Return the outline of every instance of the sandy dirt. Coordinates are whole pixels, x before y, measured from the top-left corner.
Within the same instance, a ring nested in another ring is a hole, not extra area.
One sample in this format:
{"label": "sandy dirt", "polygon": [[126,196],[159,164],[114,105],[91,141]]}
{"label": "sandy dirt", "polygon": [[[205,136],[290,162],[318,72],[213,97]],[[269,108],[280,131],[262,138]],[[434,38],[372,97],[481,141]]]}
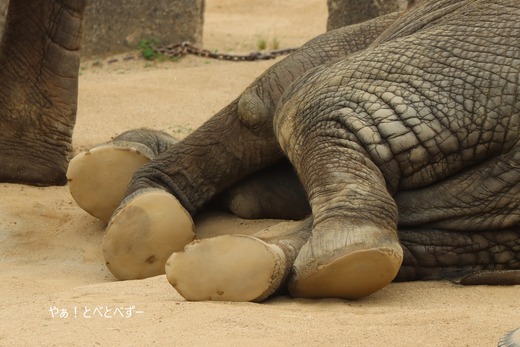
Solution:
{"label": "sandy dirt", "polygon": [[[101,251],[101,242],[105,225],[80,209],[71,198],[67,187],[38,188],[11,184],[0,184],[0,346],[56,346],[205,345],[226,346],[251,345],[274,346],[310,345],[389,346],[494,346],[501,334],[520,326],[520,287],[462,287],[449,282],[423,282],[394,284],[363,300],[304,300],[278,296],[263,303],[187,302],[178,295],[163,276],[137,281],[117,282],[105,267]],[[122,61],[108,64],[109,57],[82,62],[78,117],[73,143],[76,152],[87,149],[126,130],[143,126],[162,129],[182,138],[232,100],[257,76],[274,62],[227,62],[188,57],[178,62],[147,63],[143,60]],[[281,48],[297,46],[325,30],[327,12],[325,0],[207,0],[206,25],[204,29],[204,47],[222,52],[246,53],[256,50],[258,40],[279,41]],[[198,229],[212,228],[218,231],[251,232],[273,223],[273,221],[242,221],[219,213],[198,221]]]}

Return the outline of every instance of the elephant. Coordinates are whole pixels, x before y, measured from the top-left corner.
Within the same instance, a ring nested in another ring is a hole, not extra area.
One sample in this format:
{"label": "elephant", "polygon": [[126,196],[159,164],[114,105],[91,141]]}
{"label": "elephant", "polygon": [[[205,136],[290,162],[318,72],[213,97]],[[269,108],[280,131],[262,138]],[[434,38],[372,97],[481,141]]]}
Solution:
{"label": "elephant", "polygon": [[[86,0],[11,0],[0,52],[0,181],[49,186],[68,182],[74,199],[88,212],[109,223],[103,244],[108,267],[120,279],[140,278],[166,272],[169,282],[189,300],[262,300],[287,288],[293,296],[359,298],[372,294],[394,280],[461,278],[461,283],[519,283],[520,235],[518,229],[518,158],[519,6],[514,0],[424,0],[403,14],[394,14],[322,35],[264,73],[235,100],[180,143],[164,132],[141,129],[131,131],[76,157],[68,164],[76,112],[81,22]],[[273,217],[301,220],[284,227],[267,229],[253,236],[227,235],[190,242],[195,233],[191,216],[208,204],[227,207],[238,215],[249,218]],[[520,346],[518,329],[505,334],[499,346]]]}
{"label": "elephant", "polygon": [[66,184],[66,172],[72,148],[71,143],[77,108],[78,76],[80,60],[79,54],[82,32],[82,19],[86,1],[82,0],[49,1],[39,0],[14,0],[9,2],[4,32],[0,46],[0,182],[10,182],[44,186]]}
{"label": "elephant", "polygon": [[[292,296],[357,298],[372,294],[394,280],[453,278],[475,272],[463,282],[496,281],[497,275],[479,270],[503,270],[499,281],[517,283],[519,236],[517,228],[517,154],[518,6],[514,1],[423,1],[401,15],[393,14],[354,26],[336,30],[316,38],[260,76],[240,96],[182,142],[175,142],[166,135],[144,130],[133,132],[131,138],[89,151],[66,168],[76,113],[81,21],[86,1],[16,1],[10,1],[5,33],[0,44],[0,63],[2,67],[0,181],[44,185],[70,183],[71,189],[86,171],[84,158],[95,160],[121,152],[133,164],[120,170],[132,180],[119,186],[119,192],[97,192],[98,202],[112,194],[113,206],[101,208],[100,218],[109,221],[103,245],[108,267],[121,279],[146,277],[167,271],[172,284],[190,299],[261,300],[287,287]],[[254,236],[228,235],[194,242],[193,215],[212,200],[245,217],[268,217],[304,219],[287,230],[269,230]],[[219,279],[234,264],[238,275],[213,287],[199,284],[194,273]],[[231,245],[231,257],[218,260],[222,248]],[[99,177],[118,180],[113,171]],[[248,290],[232,291],[244,283]],[[249,276],[253,269],[262,275]],[[81,196],[74,196],[82,206]]]}
{"label": "elephant", "polygon": [[[88,212],[108,223],[102,247],[108,269],[120,280],[143,278],[165,273],[176,290],[188,300],[261,301],[286,289],[292,296],[313,298],[330,297],[357,299],[373,294],[394,281],[458,279],[467,284],[481,283],[520,284],[520,203],[520,129],[520,4],[513,0],[422,0],[401,14],[392,14],[360,24],[331,31],[312,40],[262,74],[244,92],[181,142],[160,131],[139,128],[73,158],[66,173],[73,198]],[[254,235],[228,235],[196,240],[192,216],[209,204],[227,207],[240,216],[253,218],[268,217],[300,219],[284,228],[271,228]]]}

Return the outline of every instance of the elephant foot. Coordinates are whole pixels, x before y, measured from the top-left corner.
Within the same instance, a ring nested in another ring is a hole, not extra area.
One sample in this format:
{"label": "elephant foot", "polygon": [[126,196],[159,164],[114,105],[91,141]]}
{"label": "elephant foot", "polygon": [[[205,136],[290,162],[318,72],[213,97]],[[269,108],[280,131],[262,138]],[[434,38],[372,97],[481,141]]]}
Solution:
{"label": "elephant foot", "polygon": [[70,192],[77,204],[84,210],[96,218],[108,223],[113,213],[122,201],[130,180],[136,170],[146,163],[150,161],[150,157],[142,150],[143,145],[136,143],[122,147],[111,143],[98,146],[86,152],[80,153],[71,160],[67,173]]}
{"label": "elephant foot", "polygon": [[193,222],[191,217],[174,196],[160,189],[146,189],[132,194],[124,200],[111,219],[103,239],[102,248],[106,264],[109,269],[115,277],[121,280],[147,278],[165,273],[165,263],[172,253],[182,250],[184,246],[193,240],[195,236]]}
{"label": "elephant foot", "polygon": [[386,286],[394,279],[398,272],[403,258],[403,252],[396,236],[389,239],[383,232],[371,227],[366,228],[358,227],[351,230],[341,230],[325,231],[314,230],[310,239],[302,248],[294,264],[292,277],[289,282],[289,291],[293,296],[310,298],[333,297],[351,299],[358,299],[370,295]]}
{"label": "elephant foot", "polygon": [[277,290],[285,277],[286,267],[285,255],[282,249],[276,245],[270,244],[252,236],[236,235],[225,235],[217,237],[194,241],[186,246],[184,251],[172,254],[166,264],[166,273],[168,280],[172,285],[186,300],[195,301],[209,300],[230,301],[260,301],[266,298]]}
{"label": "elephant foot", "polygon": [[67,173],[67,177],[71,194],[79,206],[98,219],[108,223],[113,213],[123,199],[133,174],[141,167],[175,144],[177,140],[170,135],[161,131],[143,128],[126,131],[107,143],[99,145],[88,151],[79,154],[71,160]]}

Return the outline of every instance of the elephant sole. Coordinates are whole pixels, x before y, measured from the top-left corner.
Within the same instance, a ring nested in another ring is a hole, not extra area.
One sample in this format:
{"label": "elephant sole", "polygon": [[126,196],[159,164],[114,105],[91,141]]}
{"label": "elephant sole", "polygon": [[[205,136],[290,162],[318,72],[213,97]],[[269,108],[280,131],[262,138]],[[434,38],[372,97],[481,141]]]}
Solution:
{"label": "elephant sole", "polygon": [[108,223],[114,211],[122,201],[130,180],[135,171],[151,160],[134,147],[126,148],[108,144],[96,147],[86,152],[80,153],[71,160],[68,168],[67,175],[70,192],[77,204],[84,210],[96,218]]}
{"label": "elephant sole", "polygon": [[186,300],[195,301],[213,300],[218,301],[260,301],[266,298],[278,288],[282,279],[285,268],[285,260],[283,252],[279,247],[250,236],[240,235],[225,235],[217,237],[195,241],[186,246],[184,251],[172,254],[166,264],[166,274],[169,282]]}
{"label": "elephant sole", "polygon": [[182,250],[186,244],[190,243],[195,238],[194,225],[191,217],[174,196],[160,189],[147,189],[135,193],[125,199],[110,221],[103,239],[102,248],[106,264],[109,269],[115,277],[121,280],[138,279],[164,274],[166,261],[172,253]]}
{"label": "elephant sole", "polygon": [[357,299],[365,297],[381,289],[389,284],[395,277],[401,264],[401,258],[397,257],[394,251],[378,248],[354,251],[345,255],[339,256],[325,264],[319,265],[315,271],[309,273],[305,276],[293,278],[289,286],[289,290],[292,295],[298,297],[316,298],[333,297],[351,299]]}

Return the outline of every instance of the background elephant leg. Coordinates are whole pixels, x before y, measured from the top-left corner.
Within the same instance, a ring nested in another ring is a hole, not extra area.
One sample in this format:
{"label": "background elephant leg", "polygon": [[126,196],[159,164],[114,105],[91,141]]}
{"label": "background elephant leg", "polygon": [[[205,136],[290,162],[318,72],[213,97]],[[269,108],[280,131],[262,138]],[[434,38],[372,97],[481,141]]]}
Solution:
{"label": "background elephant leg", "polygon": [[334,297],[357,298],[371,294],[390,283],[398,272],[402,259],[402,250],[399,244],[396,228],[397,220],[397,209],[380,171],[369,159],[362,146],[357,143],[355,137],[340,129],[333,123],[314,121],[322,118],[314,114],[308,118],[292,113],[290,107],[280,109],[275,119],[275,129],[281,145],[295,167],[309,196],[314,220],[312,236],[300,251],[294,265],[294,269],[289,288],[291,295],[313,297]]}
{"label": "background elephant leg", "polygon": [[42,185],[66,184],[65,174],[71,149],[71,138],[76,116],[78,75],[79,67],[79,52],[82,30],[82,16],[86,0],[67,1],[41,0],[35,1],[23,0],[11,0],[9,5],[4,32],[0,46],[0,181]]}
{"label": "background elephant leg", "polygon": [[[473,277],[473,283],[465,281],[469,284],[485,283],[490,284],[520,284],[520,228],[515,228],[487,231],[472,232],[466,231],[448,231],[439,229],[419,228],[404,228],[399,230],[399,234],[404,252],[404,260],[396,281],[452,279],[457,279],[463,276],[484,270],[499,271],[495,277],[492,273]],[[499,273],[505,270],[518,270],[511,271]]]}
{"label": "background elephant leg", "polygon": [[137,169],[155,158],[178,141],[165,132],[148,129],[136,129],[122,133],[108,142],[99,145],[85,152],[79,154],[71,160],[67,173],[67,177],[71,194],[79,206],[95,217],[108,223],[113,213],[122,200],[127,189],[129,181]]}
{"label": "background elephant leg", "polygon": [[262,218],[275,219],[301,220],[311,213],[306,194],[293,168],[287,161],[284,160],[279,163],[264,169],[245,178],[225,191],[216,198],[215,204],[226,208],[239,217],[247,219],[258,219]]}

